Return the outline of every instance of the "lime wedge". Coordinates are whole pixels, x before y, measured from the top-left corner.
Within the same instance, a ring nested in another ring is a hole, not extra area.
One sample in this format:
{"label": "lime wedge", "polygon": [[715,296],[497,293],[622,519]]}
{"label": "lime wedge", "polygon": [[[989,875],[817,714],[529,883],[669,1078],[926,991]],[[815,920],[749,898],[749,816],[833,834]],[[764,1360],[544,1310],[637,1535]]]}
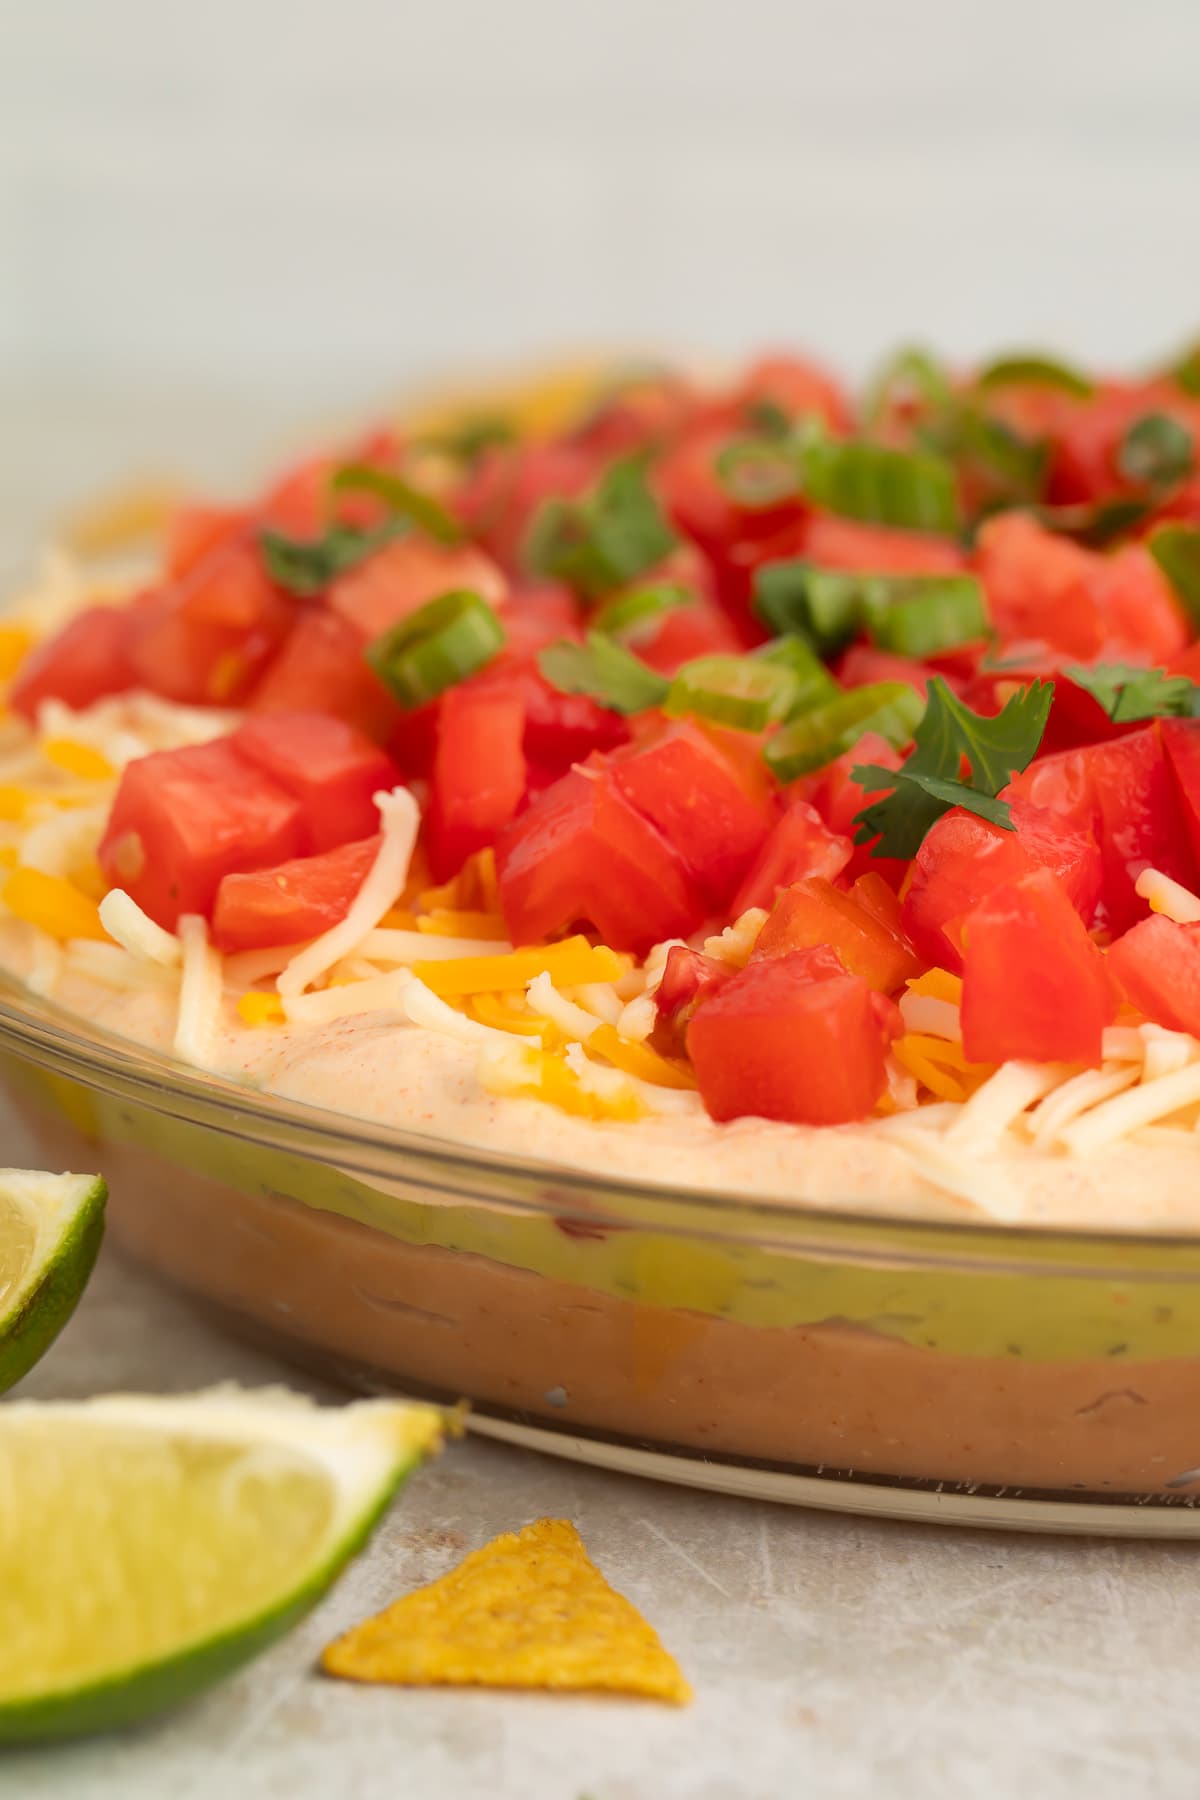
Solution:
{"label": "lime wedge", "polygon": [[440,1443],[445,1421],[434,1408],[381,1400],[328,1409],[280,1390],[251,1393],[222,1388],[186,1397],[116,1396],[84,1402],[11,1402],[0,1408],[0,1743],[72,1735],[128,1724],[199,1692],[286,1631],[316,1600],[364,1541],[405,1475]]}
{"label": "lime wedge", "polygon": [[14,1385],[43,1354],[72,1313],[93,1267],[102,1235],[107,1186],[99,1177],[9,1169],[0,1171],[0,1393]]}

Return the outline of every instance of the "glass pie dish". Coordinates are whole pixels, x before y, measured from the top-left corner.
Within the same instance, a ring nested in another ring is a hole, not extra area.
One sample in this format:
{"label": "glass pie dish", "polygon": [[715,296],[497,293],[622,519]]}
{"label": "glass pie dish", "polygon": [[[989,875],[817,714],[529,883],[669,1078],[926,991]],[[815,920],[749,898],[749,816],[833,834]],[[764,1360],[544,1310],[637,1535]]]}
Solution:
{"label": "glass pie dish", "polygon": [[1187,1535],[1200,1527],[1200,1239],[890,1218],[619,1181],[503,1157],[272,1098],[117,1039],[9,985],[0,1000],[0,1079],[19,1105],[49,1167],[102,1167],[111,1185],[110,1230],[124,1251],[247,1330],[352,1383],[470,1401],[478,1428],[562,1454],[728,1491],[955,1522]]}

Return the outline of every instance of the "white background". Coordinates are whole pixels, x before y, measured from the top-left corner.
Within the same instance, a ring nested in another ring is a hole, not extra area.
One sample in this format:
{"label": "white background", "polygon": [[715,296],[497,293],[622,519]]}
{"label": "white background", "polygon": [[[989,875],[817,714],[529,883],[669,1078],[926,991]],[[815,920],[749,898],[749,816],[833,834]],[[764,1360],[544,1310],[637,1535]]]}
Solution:
{"label": "white background", "polygon": [[[856,372],[894,340],[920,335],[957,354],[1033,340],[1104,360],[1153,358],[1200,327],[1200,4],[1195,0],[992,0],[779,0],[610,0],[584,7],[564,0],[217,0],[0,0],[0,403],[0,472],[9,500],[55,481],[67,490],[132,456],[209,469],[265,440],[265,427],[390,395],[414,374],[556,346],[665,343],[727,352],[764,340],[807,343]],[[55,466],[32,471],[12,425],[33,406],[57,429]]]}

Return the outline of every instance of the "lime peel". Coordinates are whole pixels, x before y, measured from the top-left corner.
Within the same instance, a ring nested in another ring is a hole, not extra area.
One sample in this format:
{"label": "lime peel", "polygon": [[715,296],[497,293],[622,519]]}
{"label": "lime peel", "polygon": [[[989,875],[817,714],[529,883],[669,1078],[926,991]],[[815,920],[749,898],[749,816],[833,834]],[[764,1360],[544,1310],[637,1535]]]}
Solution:
{"label": "lime peel", "polygon": [[42,1355],[70,1317],[94,1265],[103,1233],[107,1187],[100,1177],[14,1169],[0,1170],[0,1394],[15,1384]]}

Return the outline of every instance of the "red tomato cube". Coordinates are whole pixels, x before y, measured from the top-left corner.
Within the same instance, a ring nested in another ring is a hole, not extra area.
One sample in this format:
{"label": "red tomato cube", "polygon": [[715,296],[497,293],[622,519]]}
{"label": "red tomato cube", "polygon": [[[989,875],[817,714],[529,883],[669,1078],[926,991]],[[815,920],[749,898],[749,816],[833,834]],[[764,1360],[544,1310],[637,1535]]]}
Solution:
{"label": "red tomato cube", "polygon": [[32,722],[45,699],[56,699],[79,711],[105,696],[125,691],[137,684],[129,656],[129,640],[137,612],[126,607],[94,606],[76,615],[59,632],[34,648],[21,664],[9,696],[9,707]]}
{"label": "red tomato cube", "polygon": [[879,992],[893,993],[924,967],[906,938],[861,904],[857,896],[837,890],[830,881],[816,876],[781,891],[757,941],[752,959],[758,960],[824,945],[836,951],[846,971],[860,976]]}
{"label": "red tomato cube", "polygon": [[328,607],[358,630],[369,642],[432,600],[453,590],[471,590],[495,607],[503,603],[508,591],[508,580],[491,558],[473,546],[445,546],[416,534],[389,543],[333,582],[328,593]]}
{"label": "red tomato cube", "polygon": [[273,867],[224,875],[219,885],[213,913],[212,942],[225,953],[292,944],[316,937],[344,918],[377,856],[383,838],[378,835],[314,855],[290,860]]}
{"label": "red tomato cube", "polygon": [[1101,1060],[1102,1029],[1115,1017],[1116,999],[1102,955],[1090,937],[1062,882],[1047,867],[1001,884],[968,914],[964,926],[962,1025],[964,1054],[973,1062],[998,1063],[1012,1059],[1097,1065]]}
{"label": "red tomato cube", "polygon": [[796,951],[750,963],[696,1009],[687,1030],[687,1045],[706,1109],[715,1120],[727,1120],[747,1115],[811,1125],[832,1125],[866,1118],[885,1089],[887,1047],[899,1028],[898,1010],[856,975],[828,972],[837,962],[824,949]]}
{"label": "red tomato cube", "polygon": [[269,581],[255,545],[234,540],[202,558],[185,576],[158,591],[136,618],[130,641],[130,659],[138,680],[157,694],[182,703],[221,706],[240,703],[286,637],[295,617],[294,605]]}
{"label": "red tomato cube", "polygon": [[305,610],[247,702],[252,713],[320,711],[352,723],[378,741],[386,741],[405,716],[364,658],[364,637],[343,619],[319,606]]}
{"label": "red tomato cube", "polygon": [[373,834],[379,826],[374,794],[396,787],[401,777],[390,757],[367,736],[342,720],[317,712],[293,712],[251,718],[234,733],[231,741],[240,753],[301,802],[302,851],[312,855]]}
{"label": "red tomato cube", "polygon": [[1134,926],[1113,944],[1106,957],[1108,970],[1127,1000],[1151,1021],[1168,1029],[1200,1036],[1200,934],[1196,926],[1182,925],[1161,915],[1153,915]]}
{"label": "red tomato cube", "polygon": [[829,829],[814,806],[797,797],[789,800],[782,816],[774,826],[746,874],[732,903],[731,914],[735,920],[751,907],[771,908],[779,892],[814,875],[832,882],[850,862],[854,847],[849,838]]}
{"label": "red tomato cube", "polygon": [[503,685],[467,682],[445,692],[440,703],[427,823],[430,864],[435,881],[446,881],[458,871],[471,853],[491,844],[516,814],[526,792],[527,768],[524,751],[525,709],[520,693]]}
{"label": "red tomato cube", "polygon": [[125,768],[98,855],[107,881],[126,890],[154,921],[171,930],[182,913],[208,914],[223,876],[229,873],[267,867],[295,856],[304,838],[300,802],[240,755],[228,739],[219,739],[207,744],[149,754]]}

